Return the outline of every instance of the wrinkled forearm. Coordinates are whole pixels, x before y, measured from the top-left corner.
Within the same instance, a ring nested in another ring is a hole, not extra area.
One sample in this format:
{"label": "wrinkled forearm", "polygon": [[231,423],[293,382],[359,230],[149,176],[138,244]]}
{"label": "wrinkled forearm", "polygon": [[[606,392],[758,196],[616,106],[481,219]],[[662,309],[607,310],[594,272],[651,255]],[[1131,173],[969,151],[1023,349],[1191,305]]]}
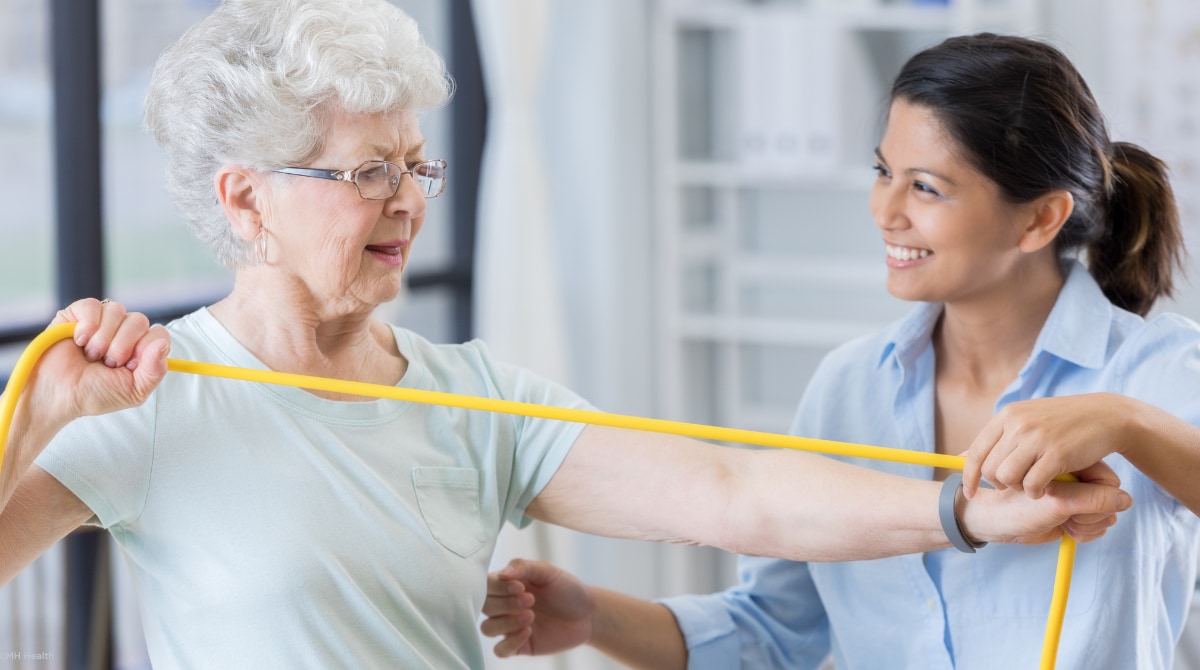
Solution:
{"label": "wrinkled forearm", "polygon": [[950,545],[938,519],[937,500],[940,484],[887,474],[819,456],[781,452],[747,452],[744,461],[736,470],[729,499],[734,520],[719,543],[738,553],[814,561],[860,560],[936,550]]}
{"label": "wrinkled forearm", "polygon": [[559,470],[526,511],[530,517],[593,534],[632,539],[710,545],[736,553],[810,561],[858,560],[933,550],[950,546],[936,514],[939,484],[890,475],[805,452],[729,448],[676,437],[589,425],[575,443]]}
{"label": "wrinkled forearm", "polygon": [[[4,509],[16,488],[17,484],[44,448],[65,424],[45,413],[31,412],[31,403],[27,397],[22,397],[18,401],[7,438],[3,459],[0,463],[0,512]],[[7,397],[7,391],[0,399]]]}

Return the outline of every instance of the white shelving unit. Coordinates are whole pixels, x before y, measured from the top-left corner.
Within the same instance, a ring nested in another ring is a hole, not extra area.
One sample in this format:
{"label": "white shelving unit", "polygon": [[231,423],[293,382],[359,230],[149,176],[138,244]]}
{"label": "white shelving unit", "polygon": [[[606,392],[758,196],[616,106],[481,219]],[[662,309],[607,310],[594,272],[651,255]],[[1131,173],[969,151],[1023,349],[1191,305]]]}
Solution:
{"label": "white shelving unit", "polygon": [[911,306],[887,296],[881,242],[866,206],[874,173],[870,170],[890,82],[908,56],[951,35],[985,30],[1029,34],[1040,28],[1041,3],[1037,0],[952,0],[944,4],[879,0],[658,0],[655,10],[655,166],[659,207],[657,224],[659,371],[663,417],[774,432],[785,432],[804,386],[820,359],[832,348],[856,336],[873,332],[907,312]]}

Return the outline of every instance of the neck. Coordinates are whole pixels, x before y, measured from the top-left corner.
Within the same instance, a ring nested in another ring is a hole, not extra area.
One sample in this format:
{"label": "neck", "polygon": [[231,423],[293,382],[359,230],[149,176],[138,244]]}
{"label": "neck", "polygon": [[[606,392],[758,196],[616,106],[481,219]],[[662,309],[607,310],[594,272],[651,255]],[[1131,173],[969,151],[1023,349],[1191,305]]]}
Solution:
{"label": "neck", "polygon": [[1027,360],[1064,284],[1064,279],[1056,261],[1022,269],[1018,276],[1005,282],[1005,287],[986,296],[947,304],[933,336],[939,371],[966,380],[978,387],[1006,386],[1014,378]]}
{"label": "neck", "polygon": [[395,383],[399,378],[396,365],[403,362],[389,327],[371,317],[375,306],[350,302],[336,303],[320,300],[300,285],[284,286],[270,281],[257,271],[238,271],[233,292],[210,308],[210,312],[245,347],[272,370],[378,383]]}

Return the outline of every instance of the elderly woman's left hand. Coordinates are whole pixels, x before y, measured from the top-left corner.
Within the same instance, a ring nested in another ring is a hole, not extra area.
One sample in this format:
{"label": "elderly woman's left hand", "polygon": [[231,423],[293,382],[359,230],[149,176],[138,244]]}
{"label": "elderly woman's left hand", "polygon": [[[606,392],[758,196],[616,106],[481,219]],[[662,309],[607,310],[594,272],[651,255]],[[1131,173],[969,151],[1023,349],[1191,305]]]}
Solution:
{"label": "elderly woman's left hand", "polygon": [[1132,412],[1130,398],[1109,392],[1036,399],[1011,403],[993,417],[974,440],[967,452],[963,476],[964,494],[970,498],[977,489],[981,475],[999,489],[1015,488],[1035,498],[1042,496],[1048,483],[1059,474],[1074,473],[1082,482],[1112,476],[1110,468],[1100,460],[1114,452],[1123,452],[1128,446],[1126,434]]}

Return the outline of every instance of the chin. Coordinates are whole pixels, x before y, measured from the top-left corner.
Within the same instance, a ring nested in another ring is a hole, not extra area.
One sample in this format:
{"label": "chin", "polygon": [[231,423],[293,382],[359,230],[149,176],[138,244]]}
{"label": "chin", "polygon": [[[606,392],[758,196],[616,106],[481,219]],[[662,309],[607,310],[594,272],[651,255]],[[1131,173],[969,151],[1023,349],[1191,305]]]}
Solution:
{"label": "chin", "polygon": [[397,283],[394,287],[390,287],[379,292],[377,302],[380,303],[390,302],[397,299],[401,295],[403,288],[401,284]]}
{"label": "chin", "polygon": [[394,277],[379,278],[366,285],[360,285],[357,294],[366,302],[377,305],[393,301],[400,296],[403,290],[403,283],[398,274]]}
{"label": "chin", "polygon": [[907,303],[944,303],[946,300],[946,294],[942,293],[936,293],[909,286],[894,286],[889,281],[888,286],[888,293],[897,300],[903,300]]}
{"label": "chin", "polygon": [[911,286],[907,286],[890,280],[887,283],[887,290],[890,295],[900,300],[912,302],[936,302],[937,298],[928,294],[927,292]]}

